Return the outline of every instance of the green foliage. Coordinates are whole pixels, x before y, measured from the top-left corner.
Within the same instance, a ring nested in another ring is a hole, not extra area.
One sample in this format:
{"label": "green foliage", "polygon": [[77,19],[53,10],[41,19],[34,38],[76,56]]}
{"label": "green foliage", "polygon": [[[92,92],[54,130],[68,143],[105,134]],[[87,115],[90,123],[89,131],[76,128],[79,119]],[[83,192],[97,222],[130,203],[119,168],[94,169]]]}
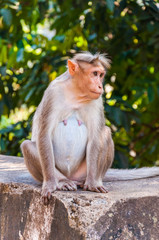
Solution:
{"label": "green foliage", "polygon": [[2,123],[4,115],[9,115],[10,111],[24,104],[28,107],[38,105],[47,86],[57,76],[65,71],[66,60],[75,52],[83,50],[88,50],[94,53],[98,51],[108,53],[112,60],[112,67],[108,73],[106,78],[105,85],[106,93],[103,97],[106,115],[106,123],[111,127],[116,148],[116,153],[114,167],[136,167],[146,165],[150,166],[159,160],[159,148],[158,144],[159,132],[159,113],[158,109],[159,95],[159,8],[156,0],[145,0],[141,1],[125,0],[84,1],[80,0],[75,1],[71,0],[66,1],[62,0],[47,0],[49,1],[39,0],[22,1],[14,0],[4,0],[0,2],[0,107],[1,123],[0,128],[1,140],[1,144],[0,148],[2,153],[15,155],[20,154],[19,145],[22,139],[29,137],[32,114],[28,121],[8,122],[7,126]]}

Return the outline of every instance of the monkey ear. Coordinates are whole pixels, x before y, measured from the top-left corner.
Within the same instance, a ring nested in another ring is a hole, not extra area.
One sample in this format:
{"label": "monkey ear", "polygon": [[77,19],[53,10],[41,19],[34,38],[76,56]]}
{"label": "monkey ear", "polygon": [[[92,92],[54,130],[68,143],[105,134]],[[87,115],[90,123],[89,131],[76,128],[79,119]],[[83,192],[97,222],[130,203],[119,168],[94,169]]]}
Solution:
{"label": "monkey ear", "polygon": [[78,68],[78,64],[70,60],[69,59],[67,63],[68,65],[68,69],[71,76],[72,76],[76,73]]}

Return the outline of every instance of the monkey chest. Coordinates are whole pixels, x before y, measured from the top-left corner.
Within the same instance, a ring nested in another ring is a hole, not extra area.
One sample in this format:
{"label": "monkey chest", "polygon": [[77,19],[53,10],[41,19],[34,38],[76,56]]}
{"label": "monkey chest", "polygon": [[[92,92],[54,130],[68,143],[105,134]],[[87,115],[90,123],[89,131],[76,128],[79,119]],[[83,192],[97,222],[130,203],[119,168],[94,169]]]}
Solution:
{"label": "monkey chest", "polygon": [[75,115],[73,115],[67,119],[67,125],[66,125],[62,122],[59,123],[55,130],[53,138],[53,145],[55,161],[57,168],[61,170],[61,172],[68,176],[73,172],[82,161],[84,159],[86,152],[86,148],[88,135],[86,126],[83,124],[79,126],[77,119]]}

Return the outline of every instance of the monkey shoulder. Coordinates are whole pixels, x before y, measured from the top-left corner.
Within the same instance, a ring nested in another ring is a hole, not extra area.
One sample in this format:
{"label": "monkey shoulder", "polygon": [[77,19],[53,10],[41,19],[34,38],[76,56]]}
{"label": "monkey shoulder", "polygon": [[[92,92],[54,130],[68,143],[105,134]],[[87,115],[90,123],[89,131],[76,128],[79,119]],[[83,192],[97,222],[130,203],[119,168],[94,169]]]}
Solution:
{"label": "monkey shoulder", "polygon": [[51,82],[47,88],[44,93],[44,97],[49,96],[51,98],[56,98],[60,91],[61,93],[62,90],[60,82],[59,83],[57,82],[53,83],[55,82]]}
{"label": "monkey shoulder", "polygon": [[[44,127],[44,124],[47,128],[47,122],[49,122],[50,118],[53,114],[57,108],[56,106],[58,101],[59,101],[58,96],[59,96],[58,92],[59,87],[58,84],[53,84],[55,85],[50,84],[44,92],[43,96],[34,114],[32,128],[32,140],[35,140],[37,137],[38,132]],[[48,126],[48,130],[50,129]]]}

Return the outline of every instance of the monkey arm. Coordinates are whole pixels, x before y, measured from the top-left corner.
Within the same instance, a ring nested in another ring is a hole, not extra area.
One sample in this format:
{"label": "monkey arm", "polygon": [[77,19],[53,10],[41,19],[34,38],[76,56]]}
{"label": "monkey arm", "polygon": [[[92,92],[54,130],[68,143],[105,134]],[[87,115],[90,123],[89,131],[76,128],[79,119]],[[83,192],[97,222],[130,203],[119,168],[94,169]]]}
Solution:
{"label": "monkey arm", "polygon": [[42,125],[39,131],[37,141],[37,147],[40,159],[41,166],[42,170],[43,179],[42,190],[42,196],[44,204],[47,204],[51,197],[51,193],[55,191],[57,189],[58,183],[58,179],[56,178],[55,167],[55,163],[53,149],[52,144],[51,133],[48,131],[52,129],[48,129],[46,125],[45,127]]}
{"label": "monkey arm", "polygon": [[[108,192],[104,186],[103,185],[102,180],[102,176],[101,169],[99,169],[98,164],[98,162],[102,156],[101,156],[103,152],[100,150],[102,150],[100,146],[94,141],[90,141],[87,146],[87,156],[86,160],[87,166],[87,174],[86,181],[85,181],[83,189],[86,190],[102,193],[106,193]],[[93,150],[96,149],[96,151]]]}
{"label": "monkey arm", "polygon": [[[105,123],[103,110],[101,106],[102,102],[102,99],[99,99],[98,102],[99,104],[100,102],[99,107],[97,104],[97,110],[95,109],[93,113],[94,118],[89,119],[89,122],[87,123],[88,129],[88,142],[86,152],[87,171],[87,175],[86,182],[99,182],[101,174],[99,174],[99,166],[98,168],[100,157],[101,159],[102,151],[104,146],[103,142],[103,134],[105,126]],[[91,125],[89,125],[89,123],[91,120]],[[95,102],[96,104],[98,103],[96,102]]]}
{"label": "monkey arm", "polygon": [[106,193],[107,191],[102,182],[102,178],[109,167],[110,167],[113,160],[113,155],[114,151],[113,142],[111,136],[111,132],[108,127],[103,126],[99,131],[95,133],[93,137],[88,142],[86,156],[87,156],[86,160],[87,166],[87,175],[86,180],[84,186],[84,190],[86,190]]}
{"label": "monkey arm", "polygon": [[41,165],[42,169],[43,177],[44,181],[55,181],[55,166],[54,155],[53,151],[52,142],[50,134],[43,134],[43,133],[41,130],[38,135],[37,146],[40,158]]}
{"label": "monkey arm", "polygon": [[[56,126],[56,121],[58,121],[58,117],[55,109],[54,94],[53,90],[48,88],[45,92],[44,96],[41,103],[40,108],[37,113],[35,119],[39,119],[33,123],[33,128],[38,123],[36,142],[42,170],[43,179],[42,194],[45,203],[51,196],[51,192],[54,192],[57,188],[57,179],[55,171],[55,165],[54,154],[52,144],[52,137],[54,130]],[[56,115],[56,120],[55,118]]]}
{"label": "monkey arm", "polygon": [[57,188],[57,180],[55,174],[55,164],[53,151],[51,139],[51,135],[50,137],[49,134],[46,134],[41,136],[41,132],[40,131],[38,138],[37,145],[40,158],[40,161],[42,169],[43,178],[42,193],[43,202],[46,204],[47,204],[51,197],[51,193],[55,191]]}
{"label": "monkey arm", "polygon": [[[92,182],[92,183],[97,180],[97,172],[98,166],[97,168],[98,159],[99,155],[98,157],[99,150],[97,144],[93,139],[91,140],[89,140],[87,145],[86,154],[87,158],[86,156],[87,168],[87,175],[86,182]],[[93,150],[96,148],[96,151]]]}

